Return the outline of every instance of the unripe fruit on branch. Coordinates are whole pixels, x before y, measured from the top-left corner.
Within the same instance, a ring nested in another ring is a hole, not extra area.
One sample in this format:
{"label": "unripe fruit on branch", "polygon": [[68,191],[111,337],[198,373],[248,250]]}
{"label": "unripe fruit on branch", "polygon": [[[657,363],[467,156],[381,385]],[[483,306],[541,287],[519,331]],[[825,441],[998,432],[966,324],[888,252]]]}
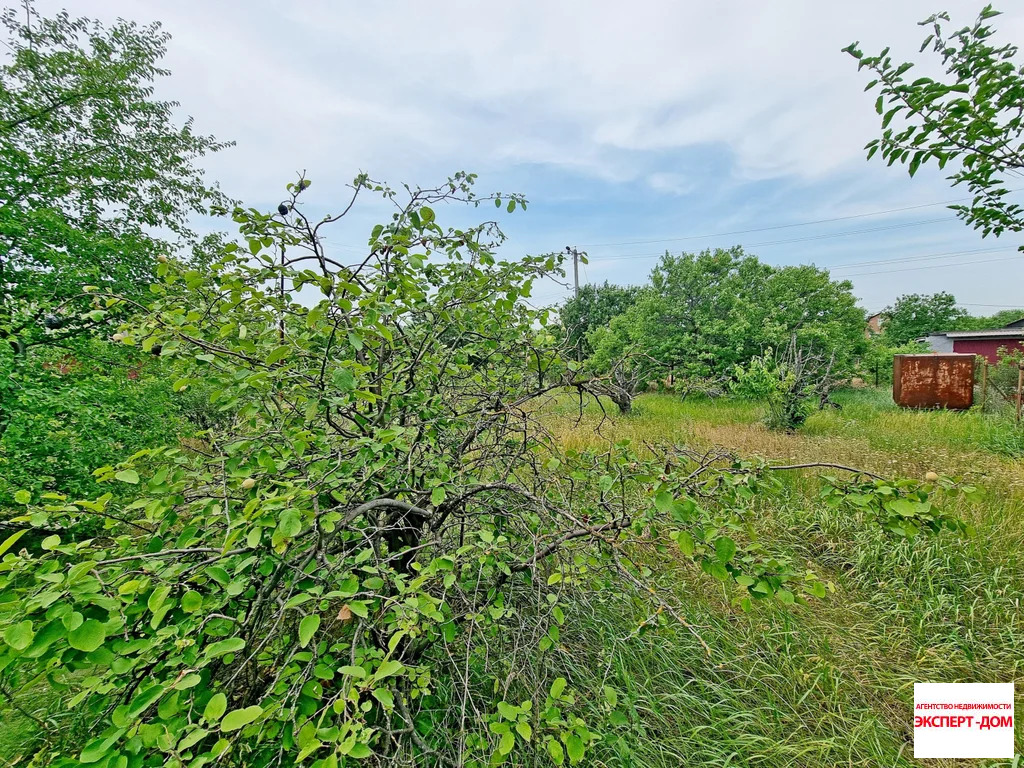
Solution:
{"label": "unripe fruit on branch", "polygon": [[254,487],[256,483],[255,479],[251,477],[246,477],[241,483],[241,488],[247,490],[248,490]]}
{"label": "unripe fruit on branch", "polygon": [[157,257],[158,262],[162,263],[166,263],[168,261],[168,257],[164,254],[159,254]]}
{"label": "unripe fruit on branch", "polygon": [[925,479],[930,482],[933,482],[939,480],[939,475],[933,471],[928,471],[925,476]]}
{"label": "unripe fruit on branch", "polygon": [[117,342],[121,342],[125,339],[125,335],[121,333],[115,333],[112,337],[113,341]]}

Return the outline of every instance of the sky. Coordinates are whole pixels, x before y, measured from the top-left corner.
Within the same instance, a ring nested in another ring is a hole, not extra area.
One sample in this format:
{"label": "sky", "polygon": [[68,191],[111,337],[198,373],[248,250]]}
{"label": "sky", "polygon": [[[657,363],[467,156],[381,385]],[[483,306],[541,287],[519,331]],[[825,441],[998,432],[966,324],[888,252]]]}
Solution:
{"label": "sky", "polygon": [[[66,7],[74,14],[104,20],[160,21],[172,36],[165,64],[173,73],[158,84],[158,96],[179,101],[200,131],[237,144],[205,160],[211,178],[247,205],[273,210],[302,170],[312,181],[305,204],[312,215],[337,211],[347,203],[346,185],[361,170],[392,185],[434,186],[459,169],[479,174],[479,191],[523,192],[529,201],[527,212],[439,209],[439,222],[462,225],[496,216],[509,238],[501,252],[507,258],[577,247],[589,254],[579,281],[642,284],[662,253],[739,245],[772,265],[814,263],[851,282],[863,308],[877,312],[903,293],[951,292],[974,315],[1020,305],[1024,262],[1015,239],[983,239],[943,205],[966,196],[931,165],[909,178],[904,168],[866,161],[864,145],[880,132],[866,76],[841,49],[856,39],[869,55],[890,45],[895,59],[919,61],[922,74],[936,73],[918,49],[927,31],[916,22],[945,9],[959,26],[971,22],[983,3],[960,0],[860,0],[856,3],[793,0],[713,2],[633,0],[521,0],[504,3],[440,0],[431,3],[245,0],[40,0],[43,13]],[[384,204],[366,199],[330,231],[330,247],[343,254],[364,247],[371,226],[390,214]],[[1003,1],[1006,13],[995,21],[1002,40],[1024,37],[1024,6]],[[556,303],[571,295],[571,266],[565,283],[546,282],[534,289],[535,303]]]}

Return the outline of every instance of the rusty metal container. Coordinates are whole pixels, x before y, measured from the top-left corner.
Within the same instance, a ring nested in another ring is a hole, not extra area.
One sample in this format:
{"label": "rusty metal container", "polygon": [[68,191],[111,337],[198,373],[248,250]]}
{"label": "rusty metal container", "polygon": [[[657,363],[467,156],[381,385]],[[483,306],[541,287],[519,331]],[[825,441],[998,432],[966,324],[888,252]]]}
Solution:
{"label": "rusty metal container", "polygon": [[894,356],[893,399],[900,407],[915,408],[942,408],[962,410],[970,408],[973,403],[975,356],[970,354],[947,353],[943,354],[902,354]]}

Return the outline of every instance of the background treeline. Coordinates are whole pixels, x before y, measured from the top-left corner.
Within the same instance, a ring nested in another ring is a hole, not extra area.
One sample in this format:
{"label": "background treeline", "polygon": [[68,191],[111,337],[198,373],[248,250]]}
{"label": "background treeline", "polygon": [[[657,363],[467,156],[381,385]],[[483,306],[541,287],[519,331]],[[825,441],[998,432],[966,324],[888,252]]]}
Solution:
{"label": "background treeline", "polygon": [[955,297],[945,292],[932,295],[906,294],[881,311],[880,333],[868,329],[868,313],[858,306],[850,281],[831,279],[828,271],[811,266],[772,267],[738,247],[662,256],[643,286],[587,285],[561,307],[560,314],[565,339],[592,371],[617,381],[621,391],[634,394],[650,387],[767,397],[773,393],[772,378],[784,386],[787,373],[795,373],[785,356],[802,355],[805,362],[816,360],[815,371],[806,373],[809,383],[817,384],[822,406],[828,402],[827,393],[836,386],[856,379],[879,384],[891,383],[893,354],[928,351],[917,339],[938,331],[998,328],[1024,317],[1024,310],[1007,309],[990,316],[973,316],[957,305]]}

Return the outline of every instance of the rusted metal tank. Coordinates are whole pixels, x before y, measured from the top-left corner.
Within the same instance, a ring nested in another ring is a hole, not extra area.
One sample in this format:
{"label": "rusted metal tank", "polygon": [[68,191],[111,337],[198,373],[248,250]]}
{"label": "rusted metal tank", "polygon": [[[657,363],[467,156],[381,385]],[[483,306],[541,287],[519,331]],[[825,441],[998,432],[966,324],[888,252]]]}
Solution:
{"label": "rusted metal tank", "polygon": [[917,408],[943,408],[960,410],[970,408],[973,403],[975,356],[970,354],[947,353],[943,354],[902,354],[894,356],[893,399],[900,407]]}

